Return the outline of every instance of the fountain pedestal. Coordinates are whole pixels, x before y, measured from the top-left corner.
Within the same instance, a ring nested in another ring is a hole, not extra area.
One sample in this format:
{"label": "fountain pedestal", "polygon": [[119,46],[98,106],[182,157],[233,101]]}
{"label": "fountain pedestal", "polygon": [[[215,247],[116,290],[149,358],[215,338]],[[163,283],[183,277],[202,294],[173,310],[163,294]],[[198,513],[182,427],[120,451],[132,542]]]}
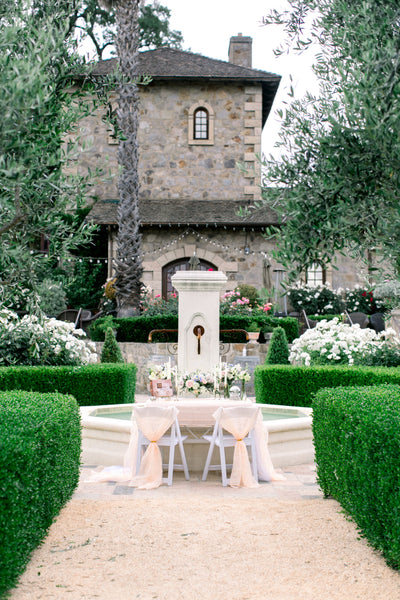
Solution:
{"label": "fountain pedestal", "polygon": [[179,271],[171,277],[172,284],[179,294],[178,333],[178,370],[182,372],[205,371],[209,372],[219,364],[219,318],[220,296],[221,290],[226,288],[227,278],[223,272],[217,271],[197,271]]}

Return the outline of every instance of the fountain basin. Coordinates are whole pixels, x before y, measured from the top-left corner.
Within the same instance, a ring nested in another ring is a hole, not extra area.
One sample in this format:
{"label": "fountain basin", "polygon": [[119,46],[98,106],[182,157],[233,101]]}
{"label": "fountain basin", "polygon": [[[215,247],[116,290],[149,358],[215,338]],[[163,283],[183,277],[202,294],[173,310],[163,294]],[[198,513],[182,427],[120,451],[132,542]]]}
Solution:
{"label": "fountain basin", "polygon": [[[109,466],[123,464],[123,459],[129,443],[131,428],[130,416],[133,405],[125,404],[118,405],[81,407],[82,437],[82,453],[81,460],[83,464]],[[263,425],[268,431],[268,448],[274,468],[309,463],[314,460],[314,451],[311,426],[312,422],[312,410],[308,408],[260,404],[263,415]],[[207,430],[200,428],[196,428],[194,437],[189,434],[185,442],[185,451],[189,469],[193,472],[201,472],[204,466],[208,449],[208,443],[200,437]],[[187,435],[187,431],[182,432]]]}

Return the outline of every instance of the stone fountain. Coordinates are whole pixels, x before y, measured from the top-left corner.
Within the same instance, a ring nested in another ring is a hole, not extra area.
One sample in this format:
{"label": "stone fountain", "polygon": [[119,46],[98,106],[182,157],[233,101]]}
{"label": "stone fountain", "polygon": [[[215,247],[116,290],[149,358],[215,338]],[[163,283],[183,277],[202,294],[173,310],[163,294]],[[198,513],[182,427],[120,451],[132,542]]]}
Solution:
{"label": "stone fountain", "polygon": [[193,372],[197,370],[208,372],[212,371],[219,363],[219,345],[220,339],[219,320],[220,295],[222,290],[226,288],[227,278],[222,271],[209,271],[191,270],[189,271],[178,271],[171,278],[172,284],[179,294],[178,331],[178,372]]}

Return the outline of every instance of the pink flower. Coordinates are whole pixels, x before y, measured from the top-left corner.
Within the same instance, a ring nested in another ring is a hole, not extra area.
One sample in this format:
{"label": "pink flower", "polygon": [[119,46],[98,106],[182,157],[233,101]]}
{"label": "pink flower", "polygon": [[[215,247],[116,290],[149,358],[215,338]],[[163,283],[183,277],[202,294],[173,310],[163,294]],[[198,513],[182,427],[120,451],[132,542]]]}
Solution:
{"label": "pink flower", "polygon": [[155,295],[155,298],[160,298],[161,296],[162,295],[159,294]]}
{"label": "pink flower", "polygon": [[272,307],[273,306],[269,303],[266,303],[263,308],[264,312],[265,312],[269,311]]}

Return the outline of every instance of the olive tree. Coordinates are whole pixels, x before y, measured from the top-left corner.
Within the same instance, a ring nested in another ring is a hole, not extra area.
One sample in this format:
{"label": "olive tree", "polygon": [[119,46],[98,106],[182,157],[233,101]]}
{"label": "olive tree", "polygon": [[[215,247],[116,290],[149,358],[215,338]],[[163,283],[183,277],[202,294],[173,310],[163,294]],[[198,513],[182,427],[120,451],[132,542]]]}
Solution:
{"label": "olive tree", "polygon": [[300,100],[293,99],[281,114],[282,122],[280,143],[281,157],[264,159],[263,201],[274,207],[280,217],[280,225],[270,232],[277,240],[276,257],[294,277],[313,264],[328,265],[336,252],[349,253],[367,259],[372,247],[398,271],[400,263],[400,6],[397,0],[354,0],[350,3],[344,0],[288,0],[289,10],[285,12],[273,11],[264,19],[265,24],[280,24],[284,29],[292,46],[301,51],[316,42],[321,47],[314,67],[319,83],[319,94],[308,94]]}

